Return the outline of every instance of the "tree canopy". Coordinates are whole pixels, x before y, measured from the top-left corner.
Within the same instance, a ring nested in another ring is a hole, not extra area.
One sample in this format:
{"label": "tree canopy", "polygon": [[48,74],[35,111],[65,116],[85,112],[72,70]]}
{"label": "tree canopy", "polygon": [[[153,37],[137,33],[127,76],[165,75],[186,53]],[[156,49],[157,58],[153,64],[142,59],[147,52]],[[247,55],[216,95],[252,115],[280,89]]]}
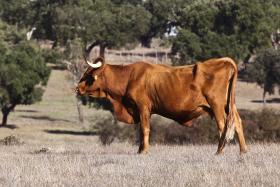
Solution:
{"label": "tree canopy", "polygon": [[159,37],[164,37],[165,34],[171,32],[171,30],[177,23],[176,16],[182,2],[181,0],[172,0],[174,1],[166,0],[146,0],[148,1],[144,1],[143,5],[148,12],[152,15],[150,22],[149,28],[146,32],[141,35],[140,41],[144,47],[150,47],[151,42],[152,38]]}
{"label": "tree canopy", "polygon": [[272,0],[264,2],[260,0],[238,0],[236,1],[220,1],[208,3],[196,3],[192,6],[186,3],[181,10],[178,22],[178,35],[174,40],[171,53],[179,55],[179,57],[175,63],[180,64],[191,63],[198,60],[202,60],[215,57],[228,56],[235,58],[237,60],[242,60],[249,54],[254,53],[256,49],[258,49],[271,46],[270,37],[271,32],[278,26],[274,22],[277,16],[279,18],[280,14],[276,10]]}
{"label": "tree canopy", "polygon": [[175,27],[178,33],[172,41],[172,53],[175,57],[175,64],[191,63],[195,61],[213,57],[226,56],[230,56],[238,60],[244,60],[245,57],[255,52],[255,50],[265,47],[270,47],[270,34],[280,25],[280,6],[278,0],[270,0],[266,1],[260,0],[213,1],[201,2],[202,1],[164,0],[72,0],[67,1],[63,0],[36,0],[32,1],[28,0],[12,0],[8,2],[6,1],[0,1],[0,15],[2,19],[10,24],[28,28],[36,27],[37,29],[33,35],[38,39],[49,39],[55,41],[54,46],[58,44],[65,46],[68,40],[72,40],[76,38],[81,38],[85,46],[89,44],[94,44],[98,45],[104,49],[105,47],[116,48],[125,46],[129,43],[134,43],[139,42],[146,46],[150,46],[151,39],[155,37],[163,37]]}
{"label": "tree canopy", "polygon": [[263,100],[265,104],[265,97],[266,93],[270,94],[274,94],[275,88],[280,86],[280,50],[270,49],[264,49],[266,50],[259,51],[256,59],[255,62],[248,64],[246,67],[245,75],[246,75],[245,79],[250,82],[255,82],[263,88]]}
{"label": "tree canopy", "polygon": [[[15,0],[11,0],[11,3],[4,3],[0,4],[3,10],[1,15],[2,19],[13,25],[23,25],[28,28],[35,27],[37,28],[34,36],[39,39],[49,39],[55,41],[55,44],[66,45],[67,41],[77,38],[81,38],[85,45],[93,43],[106,47],[120,47],[125,45],[128,43],[133,43],[139,41],[140,37],[149,29],[151,16],[150,12],[145,9],[142,5],[142,1],[106,0],[71,0],[67,1],[61,0],[57,1],[51,0],[44,0],[36,1],[22,0],[19,2]],[[24,18],[24,24],[22,18]],[[18,14],[13,14],[15,12]]]}
{"label": "tree canopy", "polygon": [[16,105],[21,104],[31,104],[41,99],[42,94],[42,89],[40,85],[45,85],[48,79],[49,73],[50,72],[41,54],[40,50],[36,46],[36,44],[28,42],[24,39],[25,35],[20,33],[16,32],[14,28],[0,21],[0,57],[1,55],[0,64],[0,107],[2,111],[3,117],[2,121],[2,125],[7,125],[7,117],[11,110],[13,110]]}
{"label": "tree canopy", "polygon": [[84,29],[81,36],[86,43],[92,42],[96,42],[100,45],[108,47],[119,47],[124,46],[128,43],[133,43],[138,41],[141,35],[147,31],[149,27],[149,21],[151,16],[149,12],[145,10],[145,8],[141,6],[136,6],[132,4],[128,3],[120,4],[115,4],[110,1],[106,0],[97,1],[89,7],[85,15],[87,21],[84,25]]}

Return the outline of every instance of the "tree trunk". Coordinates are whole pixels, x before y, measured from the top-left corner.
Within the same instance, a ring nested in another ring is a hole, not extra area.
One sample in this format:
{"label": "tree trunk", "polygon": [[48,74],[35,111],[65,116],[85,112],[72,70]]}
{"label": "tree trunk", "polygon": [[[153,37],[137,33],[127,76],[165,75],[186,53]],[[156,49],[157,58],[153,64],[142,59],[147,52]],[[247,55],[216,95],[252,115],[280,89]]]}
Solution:
{"label": "tree trunk", "polygon": [[264,91],[263,94],[263,105],[266,105],[266,100],[265,95],[266,97],[266,91]]}
{"label": "tree trunk", "polygon": [[2,119],[2,126],[6,126],[7,124],[8,113],[3,113],[2,111],[3,116]]}
{"label": "tree trunk", "polygon": [[82,104],[81,100],[77,97],[76,98],[76,103],[78,112],[79,122],[83,124],[84,122],[84,117],[82,108]]}
{"label": "tree trunk", "polygon": [[105,53],[106,45],[104,44],[100,44],[100,47],[99,56],[103,58],[105,57]]}
{"label": "tree trunk", "polygon": [[143,37],[139,40],[141,40],[141,43],[142,47],[150,48],[151,47],[151,43],[152,41],[150,37],[148,36],[144,37]]}
{"label": "tree trunk", "polygon": [[2,109],[2,115],[3,113],[2,122],[2,126],[6,126],[7,125],[7,121],[9,113],[14,109],[16,105],[14,104],[13,104],[9,106],[4,106]]}
{"label": "tree trunk", "polygon": [[52,49],[56,48],[58,44],[58,41],[56,39],[52,45]]}

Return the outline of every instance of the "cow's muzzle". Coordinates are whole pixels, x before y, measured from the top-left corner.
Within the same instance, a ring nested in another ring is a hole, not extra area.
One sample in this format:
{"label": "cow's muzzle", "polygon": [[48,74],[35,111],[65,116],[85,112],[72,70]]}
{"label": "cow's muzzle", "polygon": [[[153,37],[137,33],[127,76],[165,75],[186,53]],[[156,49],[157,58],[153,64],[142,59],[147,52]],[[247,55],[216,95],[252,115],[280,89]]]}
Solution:
{"label": "cow's muzzle", "polygon": [[77,94],[78,95],[82,95],[82,94],[78,86],[75,88],[76,95]]}

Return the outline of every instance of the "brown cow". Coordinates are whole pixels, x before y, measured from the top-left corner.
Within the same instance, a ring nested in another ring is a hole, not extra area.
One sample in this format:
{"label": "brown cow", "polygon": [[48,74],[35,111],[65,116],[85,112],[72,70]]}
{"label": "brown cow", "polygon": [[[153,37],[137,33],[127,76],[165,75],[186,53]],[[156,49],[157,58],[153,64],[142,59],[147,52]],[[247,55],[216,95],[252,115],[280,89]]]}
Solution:
{"label": "brown cow", "polygon": [[230,58],[226,58],[211,59],[204,62],[193,65],[186,66],[172,67],[144,62],[138,62],[128,65],[110,65],[105,63],[103,58],[99,57],[93,63],[86,60],[89,66],[80,81],[77,88],[78,94],[87,94],[93,97],[109,99],[113,106],[115,115],[118,120],[130,124],[141,123],[140,134],[140,144],[138,153],[147,153],[149,148],[150,116],[153,114],[158,114],[174,120],[183,125],[187,126],[191,125],[191,120],[198,117],[203,114],[207,113],[214,117],[217,123],[220,136],[217,153],[221,153],[227,141],[233,138],[235,130],[239,140],[240,152],[246,152],[246,147],[241,120],[237,111],[235,103],[235,87],[237,79],[237,67],[234,61]]}

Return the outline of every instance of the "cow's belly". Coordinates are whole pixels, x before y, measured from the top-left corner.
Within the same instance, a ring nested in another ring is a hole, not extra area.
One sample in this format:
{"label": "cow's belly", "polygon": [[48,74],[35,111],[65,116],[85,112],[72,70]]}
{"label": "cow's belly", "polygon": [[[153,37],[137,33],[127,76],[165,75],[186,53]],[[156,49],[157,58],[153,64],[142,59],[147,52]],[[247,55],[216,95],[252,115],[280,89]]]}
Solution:
{"label": "cow's belly", "polygon": [[165,117],[172,119],[180,123],[180,124],[184,124],[193,119],[196,118],[205,113],[207,113],[207,110],[205,110],[205,107],[200,107],[200,106],[193,110],[189,110],[173,111],[168,110],[164,111],[164,110],[159,111],[155,111],[154,113],[162,116]]}
{"label": "cow's belly", "polygon": [[187,95],[183,96],[173,97],[173,99],[168,99],[162,100],[159,104],[155,105],[157,106],[155,110],[153,112],[160,115],[174,120],[180,123],[181,124],[187,124],[191,120],[198,117],[203,114],[208,112],[210,108],[210,107],[206,100],[203,96],[196,94],[198,95]]}

